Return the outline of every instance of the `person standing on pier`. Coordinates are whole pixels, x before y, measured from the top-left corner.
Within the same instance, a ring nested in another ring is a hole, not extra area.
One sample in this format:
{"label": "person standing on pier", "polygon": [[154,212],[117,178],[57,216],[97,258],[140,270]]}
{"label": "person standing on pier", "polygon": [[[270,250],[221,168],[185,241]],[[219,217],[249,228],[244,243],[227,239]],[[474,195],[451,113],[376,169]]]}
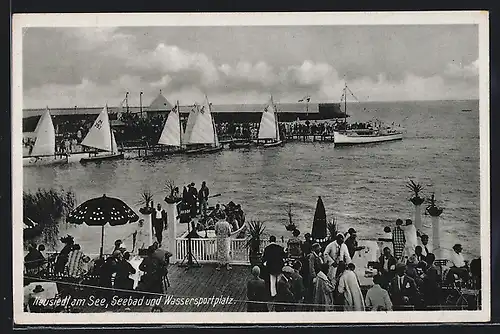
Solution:
{"label": "person standing on pier", "polygon": [[332,281],[334,280],[336,268],[339,262],[341,261],[347,264],[351,263],[351,259],[347,245],[344,242],[344,236],[340,233],[336,235],[336,239],[326,246],[324,253],[324,257],[325,261],[330,265],[330,269],[328,274],[328,278]]}
{"label": "person standing on pier", "polygon": [[364,299],[361,290],[358,279],[355,273],[355,266],[353,263],[349,263],[346,269],[340,278],[338,285],[338,292],[344,296],[344,311],[364,311],[365,309]]}
{"label": "person standing on pier", "polygon": [[429,240],[429,236],[425,234],[422,234],[420,238],[421,239],[422,247],[422,252],[423,256],[427,257],[428,255],[428,254],[432,253],[432,249],[428,244]]}
{"label": "person standing on pier", "polygon": [[401,261],[403,256],[403,252],[405,248],[406,239],[405,238],[405,233],[401,226],[402,226],[403,222],[400,218],[396,220],[396,225],[392,232],[392,236],[394,255],[398,261]]}
{"label": "person standing on pier", "polygon": [[405,226],[401,226],[404,232],[405,238],[405,247],[404,256],[410,257],[411,256],[415,254],[415,247],[416,247],[418,243],[417,232],[414,224],[413,224],[411,219],[407,219],[405,223]]}
{"label": "person standing on pier", "polygon": [[276,284],[276,290],[277,292],[275,300],[275,311],[280,312],[290,312],[295,310],[295,305],[291,305],[295,303],[294,293],[292,291],[292,276],[294,272],[293,268],[289,266],[284,266],[282,269],[282,273],[278,276]]}
{"label": "person standing on pier", "polygon": [[155,232],[155,236],[160,246],[162,244],[163,234],[163,230],[165,226],[165,224],[167,220],[167,213],[161,208],[161,204],[158,204],[157,207],[154,212],[153,221],[153,225]]}
{"label": "person standing on pier", "polygon": [[209,189],[206,185],[206,181],[203,181],[200,189],[198,193],[199,207],[199,212],[204,216],[206,216],[207,205],[208,201],[209,193]]}
{"label": "person standing on pier", "polygon": [[349,255],[352,259],[354,256],[356,251],[360,251],[366,248],[363,246],[358,246],[358,242],[356,238],[357,237],[357,233],[355,229],[353,228],[349,228],[348,232],[349,236],[345,241],[345,243],[348,249]]}
{"label": "person standing on pier", "polygon": [[198,192],[195,186],[194,182],[189,185],[188,192],[188,202],[190,207],[191,215],[192,217],[196,217],[198,208],[197,205],[198,196]]}
{"label": "person standing on pier", "polygon": [[418,296],[418,292],[416,284],[414,280],[406,274],[406,266],[402,263],[398,263],[396,266],[396,276],[392,279],[390,284],[389,291],[390,296],[393,303],[394,310],[406,310],[405,306],[415,305]]}
{"label": "person standing on pier", "polygon": [[270,236],[269,240],[270,244],[265,247],[263,254],[262,260],[263,264],[267,271],[265,278],[266,278],[266,282],[269,287],[269,290],[271,298],[275,297],[277,293],[276,288],[277,277],[281,274],[282,269],[284,265],[284,259],[286,256],[283,247],[277,244],[275,236]]}
{"label": "person standing on pier", "polygon": [[335,288],[332,282],[328,279],[327,274],[329,270],[329,266],[326,262],[320,265],[320,269],[317,274],[312,283],[313,289],[313,296],[312,300],[313,304],[316,304],[315,311],[329,311],[333,310],[334,304],[334,292]]}
{"label": "person standing on pier", "polygon": [[217,248],[217,256],[218,264],[216,269],[220,270],[222,266],[226,266],[227,270],[231,270],[232,268],[229,263],[230,261],[229,255],[230,247],[231,227],[225,218],[225,213],[220,213],[217,218],[218,220],[215,225],[215,229]]}
{"label": "person standing on pier", "polygon": [[260,269],[257,265],[252,268],[252,277],[247,283],[247,296],[248,300],[247,307],[247,312],[269,312],[268,307],[266,301],[266,288],[265,281],[260,277]]}

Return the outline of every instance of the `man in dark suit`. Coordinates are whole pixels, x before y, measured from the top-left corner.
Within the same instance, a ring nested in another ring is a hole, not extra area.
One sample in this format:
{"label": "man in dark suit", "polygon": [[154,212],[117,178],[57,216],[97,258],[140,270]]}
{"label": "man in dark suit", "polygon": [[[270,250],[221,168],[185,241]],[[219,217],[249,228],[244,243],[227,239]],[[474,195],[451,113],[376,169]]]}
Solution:
{"label": "man in dark suit", "polygon": [[166,211],[162,209],[160,204],[158,204],[156,209],[155,210],[152,214],[153,225],[155,233],[156,238],[160,246],[162,243],[163,232],[167,219],[167,215]]}
{"label": "man in dark suit", "polygon": [[381,287],[387,289],[392,278],[394,278],[396,271],[396,266],[397,262],[396,258],[392,255],[389,247],[385,247],[383,250],[383,254],[379,257],[379,270],[381,274]]}
{"label": "man in dark suit", "polygon": [[272,297],[276,296],[276,284],[277,278],[281,273],[286,255],[282,246],[276,244],[276,237],[271,235],[270,239],[270,244],[265,248],[263,253],[262,262],[266,270],[265,280],[269,288],[270,296]]}
{"label": "man in dark suit", "polygon": [[433,305],[439,305],[441,300],[441,277],[440,272],[438,268],[434,263],[435,259],[435,255],[432,253],[428,253],[426,258],[427,266],[424,277],[423,282],[423,292],[424,302],[426,306]]}
{"label": "man in dark suit", "polygon": [[278,276],[277,283],[277,291],[276,300],[275,311],[280,312],[290,312],[295,310],[295,300],[293,291],[293,287],[292,276],[294,272],[293,268],[286,266],[282,268],[282,274]]}
{"label": "man in dark suit", "polygon": [[195,184],[194,182],[190,184],[188,190],[188,201],[191,211],[191,215],[192,217],[196,217],[198,208],[197,205],[198,196],[198,192],[195,186]]}
{"label": "man in dark suit", "polygon": [[414,306],[418,305],[419,293],[417,286],[414,280],[406,274],[406,266],[402,263],[397,263],[396,268],[396,275],[391,281],[389,288],[389,293],[395,310],[409,310],[404,306]]}

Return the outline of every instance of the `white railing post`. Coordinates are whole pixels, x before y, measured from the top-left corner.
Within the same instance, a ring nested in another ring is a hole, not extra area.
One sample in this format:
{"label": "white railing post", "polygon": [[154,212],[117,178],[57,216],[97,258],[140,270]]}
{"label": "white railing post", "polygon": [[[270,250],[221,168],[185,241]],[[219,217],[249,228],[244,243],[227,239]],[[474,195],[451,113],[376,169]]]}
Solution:
{"label": "white railing post", "polygon": [[173,258],[177,260],[179,258],[177,254],[178,246],[176,241],[177,233],[177,224],[179,220],[178,217],[177,203],[166,203],[167,223],[167,244],[166,242],[167,250],[174,255]]}

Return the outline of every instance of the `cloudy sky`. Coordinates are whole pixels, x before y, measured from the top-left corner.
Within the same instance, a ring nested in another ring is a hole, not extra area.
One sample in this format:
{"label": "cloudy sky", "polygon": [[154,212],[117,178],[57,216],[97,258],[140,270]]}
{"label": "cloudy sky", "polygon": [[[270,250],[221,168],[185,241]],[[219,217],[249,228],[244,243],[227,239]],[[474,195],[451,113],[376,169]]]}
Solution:
{"label": "cloudy sky", "polygon": [[201,100],[205,93],[214,104],[237,103],[263,103],[271,93],[280,102],[294,102],[308,94],[314,102],[335,102],[339,100],[345,80],[360,100],[373,101],[402,100],[478,99],[478,26],[468,25],[444,25],[408,26],[347,26],[200,27],[38,28],[26,28],[23,32],[23,80],[24,108],[90,106],[119,105],[128,90],[130,105],[139,105],[139,92],[144,91],[143,105],[148,105],[160,90],[171,101],[179,100],[182,105]]}

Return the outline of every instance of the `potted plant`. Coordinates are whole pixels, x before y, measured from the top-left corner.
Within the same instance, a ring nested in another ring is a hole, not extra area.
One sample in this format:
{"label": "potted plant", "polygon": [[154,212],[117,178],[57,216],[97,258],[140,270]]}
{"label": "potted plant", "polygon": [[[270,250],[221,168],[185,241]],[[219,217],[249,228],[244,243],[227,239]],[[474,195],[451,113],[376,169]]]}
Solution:
{"label": "potted plant", "polygon": [[175,186],[175,184],[173,180],[168,180],[166,183],[166,189],[168,194],[164,199],[166,203],[170,204],[174,204],[180,201],[179,190],[179,188]]}
{"label": "potted plant", "polygon": [[154,209],[150,204],[152,203],[153,196],[150,190],[148,189],[144,189],[141,194],[142,200],[144,204],[144,207],[140,208],[139,211],[140,213],[144,215],[148,215],[153,213]]}
{"label": "potted plant", "polygon": [[338,229],[337,224],[334,217],[333,217],[331,221],[327,223],[327,228],[329,236],[329,242],[332,242],[336,237],[339,232]]}
{"label": "potted plant", "polygon": [[297,229],[297,227],[293,221],[293,215],[292,208],[292,204],[288,204],[287,209],[286,207],[285,211],[288,217],[288,221],[284,224],[287,231],[291,231],[292,232]]}
{"label": "potted plant", "polygon": [[252,266],[256,265],[260,265],[262,257],[262,254],[260,250],[261,242],[261,238],[265,230],[264,222],[258,221],[250,221],[248,224],[248,228],[249,236],[247,239],[247,243],[246,245],[249,249],[249,254],[250,262]]}
{"label": "potted plant", "polygon": [[416,230],[420,232],[422,230],[421,211],[421,206],[425,200],[425,199],[419,196],[421,191],[423,190],[423,188],[419,183],[415,183],[414,181],[410,179],[409,183],[405,185],[408,188],[412,191],[413,195],[409,200],[414,205],[415,213],[415,218],[414,216]]}

